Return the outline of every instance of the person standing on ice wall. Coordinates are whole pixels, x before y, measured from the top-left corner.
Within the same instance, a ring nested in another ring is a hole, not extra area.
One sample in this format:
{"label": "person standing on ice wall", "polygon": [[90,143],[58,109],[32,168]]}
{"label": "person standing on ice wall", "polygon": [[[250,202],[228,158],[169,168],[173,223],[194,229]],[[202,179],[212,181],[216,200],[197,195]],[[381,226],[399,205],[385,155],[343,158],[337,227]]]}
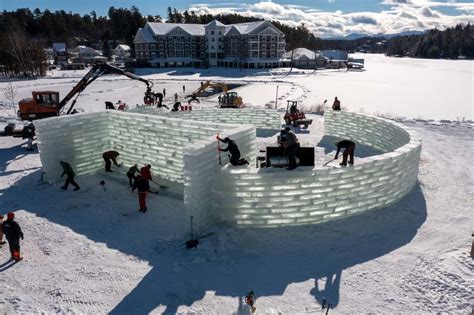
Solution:
{"label": "person standing on ice wall", "polygon": [[112,162],[117,166],[120,167],[122,166],[118,164],[116,160],[119,155],[120,155],[119,152],[111,150],[111,151],[104,152],[103,155],[102,155],[105,162],[105,170],[108,172],[112,172],[111,168]]}
{"label": "person standing on ice wall", "polygon": [[336,111],[340,111],[341,109],[341,104],[337,97],[336,96],[332,106],[332,109]]}
{"label": "person standing on ice wall", "polygon": [[338,158],[338,155],[341,149],[341,148],[345,148],[344,152],[343,153],[343,159],[342,163],[339,164],[342,166],[346,166],[347,164],[347,160],[348,156],[350,156],[349,160],[349,164],[353,165],[354,163],[354,156],[356,144],[353,141],[349,140],[344,140],[334,143],[337,147],[337,151],[335,156],[335,160],[339,159]]}
{"label": "person standing on ice wall", "polygon": [[299,140],[298,139],[294,132],[292,131],[290,127],[286,127],[285,130],[287,133],[287,141],[283,143],[283,145],[286,149],[288,158],[288,165],[289,163],[287,170],[293,170],[297,167],[296,162],[296,155],[300,146]]}
{"label": "person standing on ice wall", "polygon": [[218,141],[224,142],[224,143],[228,144],[227,148],[223,149],[222,148],[218,148],[219,151],[224,152],[229,152],[231,155],[230,159],[230,163],[234,166],[238,166],[246,164],[250,164],[249,163],[248,161],[244,159],[240,159],[241,155],[237,145],[234,141],[227,137],[224,139],[222,139],[218,137],[216,137]]}
{"label": "person standing on ice wall", "polygon": [[9,212],[7,215],[7,219],[2,225],[2,230],[5,235],[8,242],[11,255],[11,258],[18,262],[23,259],[20,254],[20,237],[23,241],[24,236],[22,231],[18,223],[14,219],[15,216],[13,212]]}
{"label": "person standing on ice wall", "polygon": [[146,201],[146,197],[149,190],[149,184],[148,180],[146,180],[140,175],[138,175],[133,185],[132,190],[132,194],[137,188],[138,192],[139,206],[140,207],[139,211],[145,213],[147,210]]}
{"label": "person standing on ice wall", "polygon": [[129,183],[130,187],[133,187],[133,184],[137,177],[135,174],[137,173],[140,174],[137,164],[136,164],[131,167],[130,168],[127,172],[127,176],[129,180]]}
{"label": "person standing on ice wall", "polygon": [[65,183],[60,189],[67,190],[69,184],[70,184],[74,186],[74,191],[76,191],[80,189],[80,187],[74,180],[75,174],[70,164],[66,162],[62,161],[60,161],[60,165],[61,165],[63,169],[63,173],[61,175],[62,178],[65,174],[67,177]]}

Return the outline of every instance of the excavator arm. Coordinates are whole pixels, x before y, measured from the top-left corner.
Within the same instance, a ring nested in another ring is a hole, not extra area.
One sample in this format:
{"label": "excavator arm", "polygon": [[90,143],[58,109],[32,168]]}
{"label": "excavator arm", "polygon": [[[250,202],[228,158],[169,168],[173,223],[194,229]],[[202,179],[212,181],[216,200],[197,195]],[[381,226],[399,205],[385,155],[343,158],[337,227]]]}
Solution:
{"label": "excavator arm", "polygon": [[206,81],[205,83],[201,85],[201,86],[190,95],[186,96],[189,97],[193,96],[192,95],[196,96],[200,96],[202,92],[204,92],[207,88],[211,87],[212,88],[221,88],[225,94],[226,93],[227,93],[229,89],[228,89],[227,85],[223,83],[217,82]]}
{"label": "excavator arm", "polygon": [[59,113],[75,95],[76,97],[69,108],[66,114],[70,114],[72,111],[76,102],[78,96],[87,86],[93,82],[99,77],[103,75],[110,74],[120,74],[128,77],[131,79],[138,80],[146,84],[147,88],[145,94],[145,98],[152,96],[152,91],[153,83],[134,74],[123,70],[113,66],[106,64],[97,64],[91,68],[91,69],[74,87],[61,101],[58,105],[57,110]]}

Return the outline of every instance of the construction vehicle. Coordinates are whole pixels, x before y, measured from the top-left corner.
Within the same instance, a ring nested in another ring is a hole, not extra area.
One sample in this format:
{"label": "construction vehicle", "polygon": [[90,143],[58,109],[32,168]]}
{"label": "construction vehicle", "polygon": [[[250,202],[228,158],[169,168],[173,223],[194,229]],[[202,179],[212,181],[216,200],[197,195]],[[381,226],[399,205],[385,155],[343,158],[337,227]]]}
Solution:
{"label": "construction vehicle", "polygon": [[59,92],[53,91],[32,91],[32,98],[24,99],[19,102],[19,117],[23,120],[31,120],[60,115],[67,104],[74,96],[76,96],[66,113],[67,114],[74,113],[73,110],[78,97],[83,90],[100,76],[108,74],[119,74],[124,75],[132,79],[141,81],[147,85],[144,99],[144,103],[148,105],[152,105],[156,103],[158,99],[157,94],[152,92],[153,83],[134,74],[107,64],[97,64],[91,68],[91,69],[74,87],[61,101],[59,98]]}
{"label": "construction vehicle", "polygon": [[218,97],[219,103],[219,107],[224,108],[243,108],[243,103],[242,98],[235,91],[229,92],[229,88],[226,84],[219,82],[215,82],[207,81],[204,83],[202,83],[200,87],[190,95],[186,96],[189,100],[189,102],[194,101],[200,102],[197,99],[198,96],[201,96],[204,91],[209,88],[217,88],[222,89],[223,93]]}
{"label": "construction vehicle", "polygon": [[298,102],[296,101],[292,101],[288,100],[287,103],[286,114],[285,112],[284,120],[287,125],[292,125],[295,127],[302,125],[305,127],[303,128],[308,128],[308,126],[312,124],[312,119],[307,119],[304,112],[299,110],[298,109]]}

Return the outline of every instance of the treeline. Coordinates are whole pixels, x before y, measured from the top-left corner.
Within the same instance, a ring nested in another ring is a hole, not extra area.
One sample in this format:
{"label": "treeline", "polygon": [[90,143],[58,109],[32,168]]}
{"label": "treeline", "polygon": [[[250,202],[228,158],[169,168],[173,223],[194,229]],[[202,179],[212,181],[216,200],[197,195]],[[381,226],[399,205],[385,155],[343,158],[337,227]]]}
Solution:
{"label": "treeline", "polygon": [[[142,15],[137,7],[133,6],[129,9],[110,7],[107,16],[98,16],[93,10],[88,14],[82,15],[62,10],[54,11],[36,9],[32,11],[24,8],[9,12],[0,12],[0,71],[5,74],[26,75],[42,75],[45,70],[45,58],[42,48],[49,47],[55,42],[65,42],[69,48],[79,45],[97,46],[103,50],[105,56],[110,56],[112,48],[117,44],[122,43],[130,46],[134,57],[133,39],[138,29],[144,26],[147,21],[152,22],[187,23],[206,24],[214,20],[229,24],[259,21],[262,19],[234,14],[206,14],[198,15],[192,11],[181,12],[168,6],[166,21],[159,15]],[[355,40],[329,40],[316,37],[304,24],[294,27],[275,21],[271,22],[285,34],[288,50],[303,47],[313,50],[332,49],[340,49],[352,52],[364,48],[364,51],[429,58],[456,58],[460,55],[470,59],[474,58],[474,29],[470,24],[457,26],[443,31],[433,30],[421,35],[403,36],[390,39],[380,45],[383,38],[362,38]]]}
{"label": "treeline", "polygon": [[469,24],[465,25],[458,25],[452,28],[448,28],[442,31],[436,29],[431,30],[424,34],[415,36],[402,36],[394,38],[388,41],[386,53],[391,56],[409,56],[425,58],[445,58],[456,59],[460,56],[470,59],[474,59],[474,27]]}
{"label": "treeline", "polygon": [[69,48],[78,45],[93,45],[103,49],[105,55],[110,57],[111,49],[111,42],[128,44],[133,48],[133,39],[139,27],[143,27],[146,21],[162,21],[160,16],[143,16],[135,6],[129,9],[109,7],[108,16],[99,16],[93,11],[83,16],[62,10],[53,12],[47,9],[43,11],[39,9],[32,10],[24,8],[9,12],[5,11],[0,13],[0,71],[8,75],[42,75],[46,68],[43,48],[50,47],[55,42],[65,42]]}

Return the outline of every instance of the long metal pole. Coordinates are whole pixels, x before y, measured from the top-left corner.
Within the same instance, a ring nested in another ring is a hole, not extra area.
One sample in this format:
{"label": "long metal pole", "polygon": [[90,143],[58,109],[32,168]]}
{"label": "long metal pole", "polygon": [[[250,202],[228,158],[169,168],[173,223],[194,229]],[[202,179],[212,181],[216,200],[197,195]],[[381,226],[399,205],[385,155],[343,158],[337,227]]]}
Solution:
{"label": "long metal pole", "polygon": [[278,95],[278,90],[279,86],[277,85],[276,93],[275,106],[276,111],[278,108],[277,109]]}

